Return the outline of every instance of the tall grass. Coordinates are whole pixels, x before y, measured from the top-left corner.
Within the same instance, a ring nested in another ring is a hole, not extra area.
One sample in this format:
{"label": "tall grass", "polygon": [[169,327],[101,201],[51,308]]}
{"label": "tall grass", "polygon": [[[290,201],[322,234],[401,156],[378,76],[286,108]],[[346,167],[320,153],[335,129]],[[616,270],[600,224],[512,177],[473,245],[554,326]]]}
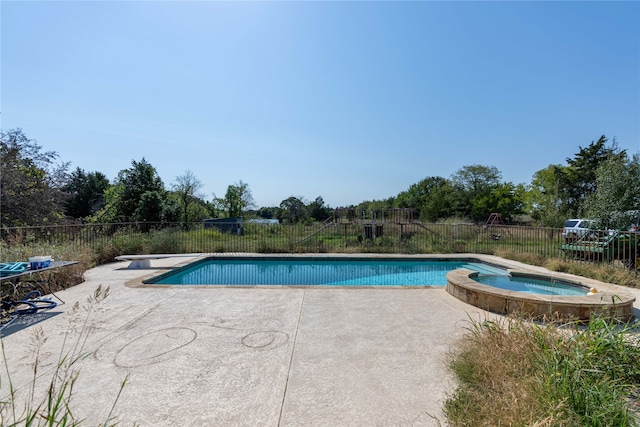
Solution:
{"label": "tall grass", "polygon": [[[90,355],[85,348],[95,312],[99,305],[109,295],[109,289],[99,286],[88,299],[83,311],[77,303],[71,312],[67,330],[54,369],[41,373],[41,350],[47,338],[42,329],[38,327],[33,333],[31,369],[32,367],[32,378],[28,389],[17,390],[13,384],[12,373],[6,355],[4,338],[0,337],[0,347],[4,370],[5,383],[0,383],[0,394],[5,397],[0,402],[0,426],[79,426],[85,422],[74,413],[76,395],[74,393],[74,388],[81,373],[79,366],[81,361]],[[122,381],[116,395],[111,402],[110,410],[104,421],[98,424],[103,427],[114,425],[113,411],[128,380],[128,375]],[[66,338],[76,331],[75,341],[68,343]],[[41,377],[45,379],[45,388],[42,384]]]}
{"label": "tall grass", "polygon": [[640,383],[640,334],[629,325],[614,325],[602,319],[594,319],[586,327],[575,324],[563,327],[553,324],[540,325],[520,319],[507,319],[500,321],[471,322],[471,326],[458,348],[451,354],[449,365],[458,380],[458,386],[445,404],[445,412],[452,426],[637,426],[640,419],[640,402],[636,401]]}

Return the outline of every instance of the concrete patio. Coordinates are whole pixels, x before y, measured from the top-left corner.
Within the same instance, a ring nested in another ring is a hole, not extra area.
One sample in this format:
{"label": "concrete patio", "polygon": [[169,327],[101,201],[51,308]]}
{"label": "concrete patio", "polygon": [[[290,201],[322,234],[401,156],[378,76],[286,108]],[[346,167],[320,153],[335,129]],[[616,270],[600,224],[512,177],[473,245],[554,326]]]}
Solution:
{"label": "concrete patio", "polygon": [[[441,408],[455,384],[446,367],[446,357],[472,319],[480,320],[497,317],[449,296],[444,287],[420,289],[346,288],[323,288],[129,287],[127,282],[185,262],[185,258],[154,259],[151,269],[127,269],[128,262],[111,263],[86,271],[84,283],[56,294],[65,301],[42,321],[19,330],[10,330],[2,340],[12,384],[21,400],[30,393],[34,372],[34,346],[40,347],[36,386],[36,402],[50,381],[62,353],[87,355],[72,366],[80,372],[74,387],[73,414],[94,426],[106,420],[124,379],[129,376],[112,415],[120,425],[161,426],[303,426],[396,426],[400,425],[429,426],[446,425]],[[97,304],[86,301],[99,286],[111,289],[107,298]],[[7,370],[3,363],[0,389],[3,400],[8,394]],[[38,339],[35,332],[41,329],[46,340]],[[73,351],[78,342],[83,349]]]}

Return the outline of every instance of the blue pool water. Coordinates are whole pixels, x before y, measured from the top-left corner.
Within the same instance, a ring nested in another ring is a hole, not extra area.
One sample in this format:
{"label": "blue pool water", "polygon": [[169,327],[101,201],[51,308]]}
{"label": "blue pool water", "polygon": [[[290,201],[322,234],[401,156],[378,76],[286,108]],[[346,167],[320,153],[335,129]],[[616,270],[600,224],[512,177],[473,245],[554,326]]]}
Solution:
{"label": "blue pool water", "polygon": [[554,282],[526,277],[496,276],[486,276],[480,275],[474,278],[477,282],[487,285],[503,289],[533,294],[546,295],[571,296],[587,296],[588,290],[580,287],[558,282]]}
{"label": "blue pool water", "polygon": [[446,273],[454,269],[465,268],[486,274],[507,274],[505,270],[481,263],[460,261],[445,261],[389,260],[384,259],[372,260],[357,260],[349,259],[327,260],[308,259],[304,260],[229,259],[222,260],[210,259],[187,266],[176,271],[153,278],[144,283],[179,285],[313,285],[336,286],[446,286]]}

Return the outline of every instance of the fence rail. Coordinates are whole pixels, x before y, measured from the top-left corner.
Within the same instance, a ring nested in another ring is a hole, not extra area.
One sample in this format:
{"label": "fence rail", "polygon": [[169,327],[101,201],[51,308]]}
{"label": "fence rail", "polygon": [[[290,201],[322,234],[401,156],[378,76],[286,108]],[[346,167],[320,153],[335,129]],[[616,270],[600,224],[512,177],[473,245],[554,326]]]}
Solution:
{"label": "fence rail", "polygon": [[594,262],[604,262],[637,269],[638,244],[635,233],[626,233],[627,238],[617,238],[609,232],[592,233],[589,238],[576,242],[565,240],[561,229],[540,227],[512,226],[486,226],[471,224],[394,223],[323,223],[283,225],[245,223],[242,235],[222,232],[214,228],[205,228],[203,223],[160,223],[138,222],[132,223],[87,224],[5,228],[1,229],[0,261],[4,261],[11,248],[36,244],[40,245],[61,246],[72,249],[102,251],[110,247],[113,255],[144,253],[192,253],[196,252],[283,253],[359,252],[366,253],[480,253],[491,254],[501,251],[534,255],[547,258],[572,259]]}

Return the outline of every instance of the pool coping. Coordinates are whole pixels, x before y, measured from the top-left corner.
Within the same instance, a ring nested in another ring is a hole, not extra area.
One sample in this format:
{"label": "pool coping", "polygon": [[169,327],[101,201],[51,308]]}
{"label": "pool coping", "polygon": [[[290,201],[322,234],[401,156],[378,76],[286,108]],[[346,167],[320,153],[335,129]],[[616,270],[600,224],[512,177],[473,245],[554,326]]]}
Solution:
{"label": "pool coping", "polygon": [[291,288],[324,289],[331,286],[309,285],[227,285],[223,284],[191,285],[177,285],[144,283],[149,279],[167,274],[185,266],[211,259],[248,259],[265,260],[282,259],[329,260],[333,259],[364,260],[437,260],[477,262],[504,269],[510,274],[523,275],[545,280],[554,280],[583,287],[587,290],[595,287],[597,293],[584,296],[563,296],[539,295],[501,289],[479,283],[472,278],[477,272],[466,269],[458,269],[447,273],[446,285],[428,286],[340,286],[345,289],[365,289],[369,288],[384,289],[440,289],[444,287],[449,294],[466,303],[488,311],[500,314],[519,314],[537,318],[587,320],[596,315],[625,320],[634,318],[633,304],[636,299],[635,295],[627,291],[624,287],[566,273],[553,272],[541,267],[537,267],[491,255],[467,253],[459,254],[365,254],[361,253],[345,254],[322,254],[314,253],[292,254],[234,253],[205,253],[167,268],[154,269],[152,273],[125,283],[126,286],[134,288],[172,288],[178,286],[182,288],[236,288],[240,289],[253,288]]}
{"label": "pool coping", "polygon": [[519,268],[508,270],[511,275],[546,280],[553,280],[595,291],[584,296],[546,295],[533,294],[503,289],[483,284],[473,279],[479,274],[469,269],[458,269],[447,273],[447,283],[446,288],[448,293],[466,303],[494,313],[523,315],[539,319],[571,319],[586,321],[595,316],[600,316],[625,321],[633,319],[633,307],[636,297],[624,287],[578,276],[549,272],[542,273]]}
{"label": "pool coping", "polygon": [[[175,285],[148,284],[143,282],[149,279],[176,270],[180,268],[209,258],[220,259],[239,259],[243,258],[260,259],[315,259],[319,260],[328,259],[388,259],[439,260],[478,262],[509,271],[521,271],[531,274],[541,274],[551,276],[555,279],[581,283],[589,288],[593,287],[618,286],[611,284],[607,284],[600,281],[566,273],[554,272],[542,267],[534,266],[492,255],[471,253],[445,254],[415,254],[357,253],[343,254],[335,253],[301,253],[293,254],[289,253],[277,254],[251,253],[203,253],[178,263],[171,267],[159,267],[151,268],[149,273],[139,278],[127,281],[125,285],[131,287],[170,287]],[[240,285],[179,285],[183,286],[229,286],[236,287]],[[254,285],[257,286],[266,287],[270,285]],[[277,285],[278,287],[291,285]]]}
{"label": "pool coping", "polygon": [[[310,253],[298,254],[274,254],[252,253],[205,253],[167,268],[154,268],[152,273],[126,282],[126,286],[134,288],[172,288],[178,286],[182,288],[265,288],[298,288],[319,289],[333,287],[326,285],[307,285],[303,284],[273,285],[252,285],[210,284],[188,285],[160,284],[144,283],[150,279],[167,274],[186,266],[212,259],[220,260],[247,259],[263,260],[284,259],[293,260],[297,259],[314,260],[346,259],[355,260],[390,260],[399,259],[422,260],[436,260],[477,262],[503,269],[508,269],[509,260],[487,255],[471,254],[385,254],[381,253],[369,254],[364,253],[342,254],[333,253],[327,254]],[[417,286],[413,285],[399,286],[353,286],[345,285],[339,287],[347,289],[364,289],[368,288],[391,289],[409,289],[430,288],[443,289],[446,285],[425,285]]]}

